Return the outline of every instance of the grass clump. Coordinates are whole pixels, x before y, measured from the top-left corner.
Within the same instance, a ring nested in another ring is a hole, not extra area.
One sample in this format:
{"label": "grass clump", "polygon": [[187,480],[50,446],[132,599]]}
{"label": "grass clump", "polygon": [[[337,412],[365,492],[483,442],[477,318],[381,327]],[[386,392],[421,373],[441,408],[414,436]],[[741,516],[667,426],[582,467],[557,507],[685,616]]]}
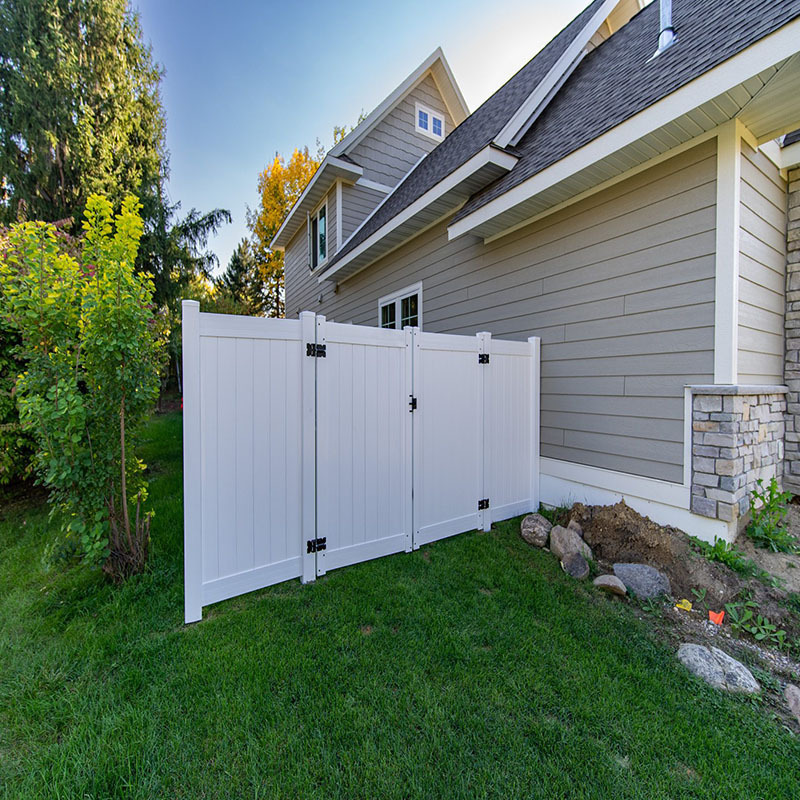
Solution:
{"label": "grass clump", "polygon": [[800,545],[795,537],[788,532],[785,522],[788,511],[788,502],[791,498],[791,493],[780,491],[777,480],[773,477],[765,489],[762,480],[758,478],[756,487],[751,493],[751,521],[747,528],[747,533],[757,546],[777,552],[794,553],[800,552]]}
{"label": "grass clump", "polygon": [[747,557],[732,544],[727,543],[724,539],[715,538],[713,545],[696,537],[690,537],[693,546],[709,561],[723,564],[732,570],[745,577],[757,579],[766,585],[777,586],[778,580],[756,564],[753,560]]}

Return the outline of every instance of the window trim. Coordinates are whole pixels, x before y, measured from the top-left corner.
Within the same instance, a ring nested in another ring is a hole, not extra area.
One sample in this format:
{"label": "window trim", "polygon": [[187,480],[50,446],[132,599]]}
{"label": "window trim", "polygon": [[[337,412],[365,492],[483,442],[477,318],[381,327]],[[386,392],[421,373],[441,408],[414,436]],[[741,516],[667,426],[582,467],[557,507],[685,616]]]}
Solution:
{"label": "window trim", "polygon": [[[328,196],[326,196],[319,204],[308,216],[308,244],[309,248],[308,259],[310,269],[314,271],[327,264],[329,258],[330,248],[330,238],[328,204]],[[313,229],[312,225],[314,220],[317,219],[317,231],[319,223],[319,214],[322,210],[324,206],[325,211],[326,229],[326,245],[325,258],[321,260],[315,265],[313,264],[312,251],[312,246],[316,247],[317,243],[312,241],[314,238],[312,233]]]}
{"label": "window trim", "polygon": [[[421,103],[415,103],[414,126],[416,132],[420,134],[428,137],[438,142],[443,141],[446,135],[446,124],[444,114],[433,110],[429,107]],[[427,112],[429,121],[429,128],[427,131],[419,126],[419,111]],[[437,136],[433,131],[433,118],[435,117],[440,120],[442,125],[442,132],[441,136]]]}
{"label": "window trim", "polygon": [[[378,309],[377,313],[378,323],[378,327],[382,327],[381,322],[382,308],[390,304],[395,304],[395,316],[396,324],[400,325],[402,318],[402,308],[401,304],[402,300],[416,294],[418,297],[418,322],[417,327],[422,331],[423,319],[423,285],[421,281],[382,297],[378,301]],[[394,329],[397,330],[402,330],[401,326]]]}

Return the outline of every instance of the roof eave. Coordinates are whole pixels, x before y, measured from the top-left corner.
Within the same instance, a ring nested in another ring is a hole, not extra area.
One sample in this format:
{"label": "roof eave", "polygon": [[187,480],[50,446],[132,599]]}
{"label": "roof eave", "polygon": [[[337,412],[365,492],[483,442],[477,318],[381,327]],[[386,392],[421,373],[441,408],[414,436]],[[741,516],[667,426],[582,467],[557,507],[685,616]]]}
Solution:
{"label": "roof eave", "polygon": [[329,154],[323,161],[296,202],[292,207],[270,243],[270,248],[277,250],[283,250],[305,221],[304,212],[310,212],[319,203],[338,177],[351,182],[357,181],[363,174],[362,167]]}
{"label": "roof eave", "polygon": [[[769,35],[576,150],[495,198],[461,217],[448,226],[448,239],[470,234],[493,240],[531,222],[549,207],[560,205],[570,185],[577,187],[580,174],[604,162],[610,164],[623,150],[628,156],[638,143],[660,129],[705,106],[718,117],[721,113],[718,98],[753,77],[782,63],[798,71],[781,78],[782,84],[763,87],[765,101],[759,104],[757,96],[749,101],[746,108],[728,117],[738,116],[754,136],[757,145],[773,139],[784,129],[788,130],[800,123],[800,94],[793,90],[800,78],[800,17]],[[782,118],[776,123],[775,116],[776,89],[781,89]],[[710,129],[728,120],[718,119]],[[548,196],[561,198],[548,204]],[[652,141],[648,137],[648,150],[652,151]],[[671,149],[664,145],[663,153]],[[595,179],[601,185],[605,180]],[[762,107],[770,103],[768,110]]]}

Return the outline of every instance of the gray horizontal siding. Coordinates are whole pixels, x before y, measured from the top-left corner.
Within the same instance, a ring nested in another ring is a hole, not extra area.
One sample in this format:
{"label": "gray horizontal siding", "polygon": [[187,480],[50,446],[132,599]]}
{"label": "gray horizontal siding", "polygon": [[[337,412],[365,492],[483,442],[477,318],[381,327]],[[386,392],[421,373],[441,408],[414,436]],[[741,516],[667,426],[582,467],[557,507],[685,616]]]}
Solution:
{"label": "gray horizontal siding", "polygon": [[422,280],[423,284],[423,318],[426,331],[466,334],[487,330],[502,338],[523,339],[531,335],[542,336],[542,455],[677,482],[683,481],[683,385],[713,381],[713,361],[716,141],[712,140],[488,245],[473,236],[447,241],[446,222],[435,226],[344,283],[319,306],[320,311],[341,322],[376,325],[378,297]]}
{"label": "gray horizontal siding", "polygon": [[438,142],[415,131],[415,102],[421,103],[444,116],[446,134],[452,131],[454,123],[432,78],[429,74],[423,81],[419,84],[360,142],[347,154],[365,169],[363,177],[392,186],[396,185],[423,155],[434,149]]}
{"label": "gray horizontal siding", "polygon": [[739,382],[747,384],[783,384],[785,283],[787,212],[787,187],[777,167],[760,152],[754,150],[743,141],[741,168],[739,320],[738,337]]}
{"label": "gray horizontal siding", "polygon": [[385,197],[385,193],[359,185],[342,184],[342,230],[343,242],[345,242]]}

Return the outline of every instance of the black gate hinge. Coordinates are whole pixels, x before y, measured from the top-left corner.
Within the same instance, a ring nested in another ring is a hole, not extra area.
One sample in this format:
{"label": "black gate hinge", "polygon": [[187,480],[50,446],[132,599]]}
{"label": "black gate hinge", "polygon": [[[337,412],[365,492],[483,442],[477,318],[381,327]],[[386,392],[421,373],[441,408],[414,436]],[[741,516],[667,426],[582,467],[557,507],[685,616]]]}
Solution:
{"label": "black gate hinge", "polygon": [[417,398],[412,395],[409,395],[410,398],[409,403],[409,411],[412,412],[416,410],[418,405],[417,400]]}
{"label": "black gate hinge", "polygon": [[324,344],[307,343],[306,355],[310,357],[326,357],[326,345]]}
{"label": "black gate hinge", "polygon": [[314,553],[319,551],[326,550],[326,537],[319,538],[313,539],[307,541],[307,553]]}
{"label": "black gate hinge", "polygon": [[478,354],[478,363],[481,364],[488,364],[490,361],[490,354],[486,353],[480,353],[482,354]]}
{"label": "black gate hinge", "polygon": [[478,501],[478,510],[485,510],[489,508],[489,499],[487,498]]}

